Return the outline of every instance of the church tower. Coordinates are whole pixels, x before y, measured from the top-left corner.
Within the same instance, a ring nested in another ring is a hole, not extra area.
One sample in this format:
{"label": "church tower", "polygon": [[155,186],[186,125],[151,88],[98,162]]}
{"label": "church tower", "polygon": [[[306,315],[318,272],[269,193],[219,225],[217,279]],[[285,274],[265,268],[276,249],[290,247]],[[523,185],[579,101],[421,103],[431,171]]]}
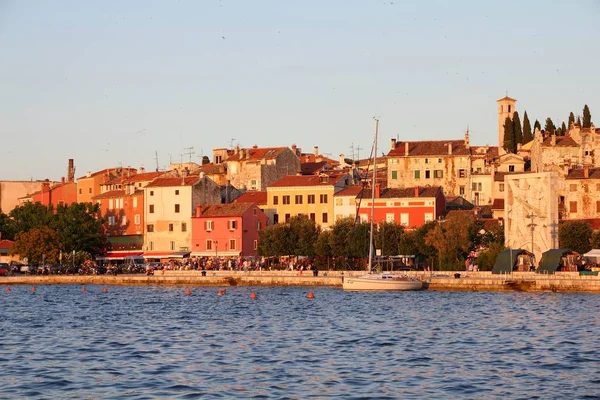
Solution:
{"label": "church tower", "polygon": [[503,150],[504,134],[504,124],[507,117],[508,117],[512,120],[515,111],[516,100],[506,96],[498,100],[497,99],[498,109],[498,138],[499,154],[503,154],[506,152]]}

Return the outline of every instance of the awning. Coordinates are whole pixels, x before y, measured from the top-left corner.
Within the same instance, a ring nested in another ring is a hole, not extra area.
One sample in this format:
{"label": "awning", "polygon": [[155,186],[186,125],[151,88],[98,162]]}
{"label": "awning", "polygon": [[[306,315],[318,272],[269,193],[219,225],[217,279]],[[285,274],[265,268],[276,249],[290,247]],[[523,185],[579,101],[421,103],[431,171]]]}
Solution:
{"label": "awning", "polygon": [[142,252],[120,251],[110,251],[105,254],[106,255],[98,256],[97,255],[96,260],[123,260],[127,258],[136,259],[142,258]]}
{"label": "awning", "polygon": [[600,249],[593,249],[583,255],[584,257],[593,258],[600,258]]}
{"label": "awning", "polygon": [[492,272],[494,274],[510,273],[513,271],[519,255],[523,253],[528,253],[522,249],[505,249],[497,256]]}
{"label": "awning", "polygon": [[188,257],[191,252],[189,251],[174,251],[170,252],[160,251],[147,251],[142,255],[146,259],[160,259],[177,258],[181,258]]}
{"label": "awning", "polygon": [[536,272],[541,273],[553,273],[557,271],[560,266],[562,258],[564,255],[571,252],[569,249],[552,249],[543,253],[539,266]]}

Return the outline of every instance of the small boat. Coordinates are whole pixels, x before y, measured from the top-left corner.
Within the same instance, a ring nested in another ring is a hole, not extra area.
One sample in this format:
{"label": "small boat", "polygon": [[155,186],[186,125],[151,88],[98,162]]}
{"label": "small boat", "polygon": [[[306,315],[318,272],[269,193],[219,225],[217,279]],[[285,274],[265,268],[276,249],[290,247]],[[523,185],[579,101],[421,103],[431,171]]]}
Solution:
{"label": "small boat", "polygon": [[[344,277],[343,282],[343,290],[349,290],[360,291],[362,290],[397,291],[419,290],[423,288],[423,282],[417,279],[406,276],[395,275],[388,272],[382,273],[371,273],[373,272],[357,277]],[[374,219],[375,189],[377,144],[378,130],[378,119],[375,119],[376,124],[375,128],[374,149],[374,160],[371,187],[372,191],[371,196],[370,238],[368,266],[368,271],[373,271],[372,264],[374,250],[373,241]]]}

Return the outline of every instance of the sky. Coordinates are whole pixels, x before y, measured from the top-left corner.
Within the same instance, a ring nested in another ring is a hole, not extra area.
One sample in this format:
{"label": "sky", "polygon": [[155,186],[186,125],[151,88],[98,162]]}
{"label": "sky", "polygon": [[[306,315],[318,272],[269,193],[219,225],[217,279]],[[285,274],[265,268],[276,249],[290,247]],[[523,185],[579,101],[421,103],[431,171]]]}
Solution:
{"label": "sky", "polygon": [[67,174],[67,159],[74,158],[77,177],[109,167],[166,168],[170,162],[199,161],[203,154],[212,158],[212,149],[235,145],[267,147],[296,145],[309,153],[318,145],[319,152],[335,159],[341,155],[368,158],[374,133],[373,117],[379,117],[379,154],[389,152],[391,138],[402,140],[430,140],[461,139],[468,125],[472,145],[497,145],[497,100],[507,94],[516,99],[521,119],[526,109],[531,121],[550,118],[559,123],[567,120],[570,111],[581,115],[584,104],[589,104],[593,121],[600,112],[600,1],[519,1],[281,0],[109,1],[104,2],[0,0],[0,180],[59,179]]}

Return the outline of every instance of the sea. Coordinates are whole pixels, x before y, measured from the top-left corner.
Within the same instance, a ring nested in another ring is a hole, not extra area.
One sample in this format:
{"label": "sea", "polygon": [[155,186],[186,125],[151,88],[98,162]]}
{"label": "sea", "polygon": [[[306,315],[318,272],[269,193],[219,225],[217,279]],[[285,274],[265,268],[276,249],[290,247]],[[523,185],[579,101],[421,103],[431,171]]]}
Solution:
{"label": "sea", "polygon": [[[273,287],[229,287],[221,297],[216,287],[186,287],[45,285],[36,287],[16,286],[1,291],[2,309],[0,316],[0,399],[422,399],[569,399],[600,398],[600,295],[565,293],[407,292],[347,292],[333,288]],[[314,292],[314,299],[306,298],[310,289]]]}

